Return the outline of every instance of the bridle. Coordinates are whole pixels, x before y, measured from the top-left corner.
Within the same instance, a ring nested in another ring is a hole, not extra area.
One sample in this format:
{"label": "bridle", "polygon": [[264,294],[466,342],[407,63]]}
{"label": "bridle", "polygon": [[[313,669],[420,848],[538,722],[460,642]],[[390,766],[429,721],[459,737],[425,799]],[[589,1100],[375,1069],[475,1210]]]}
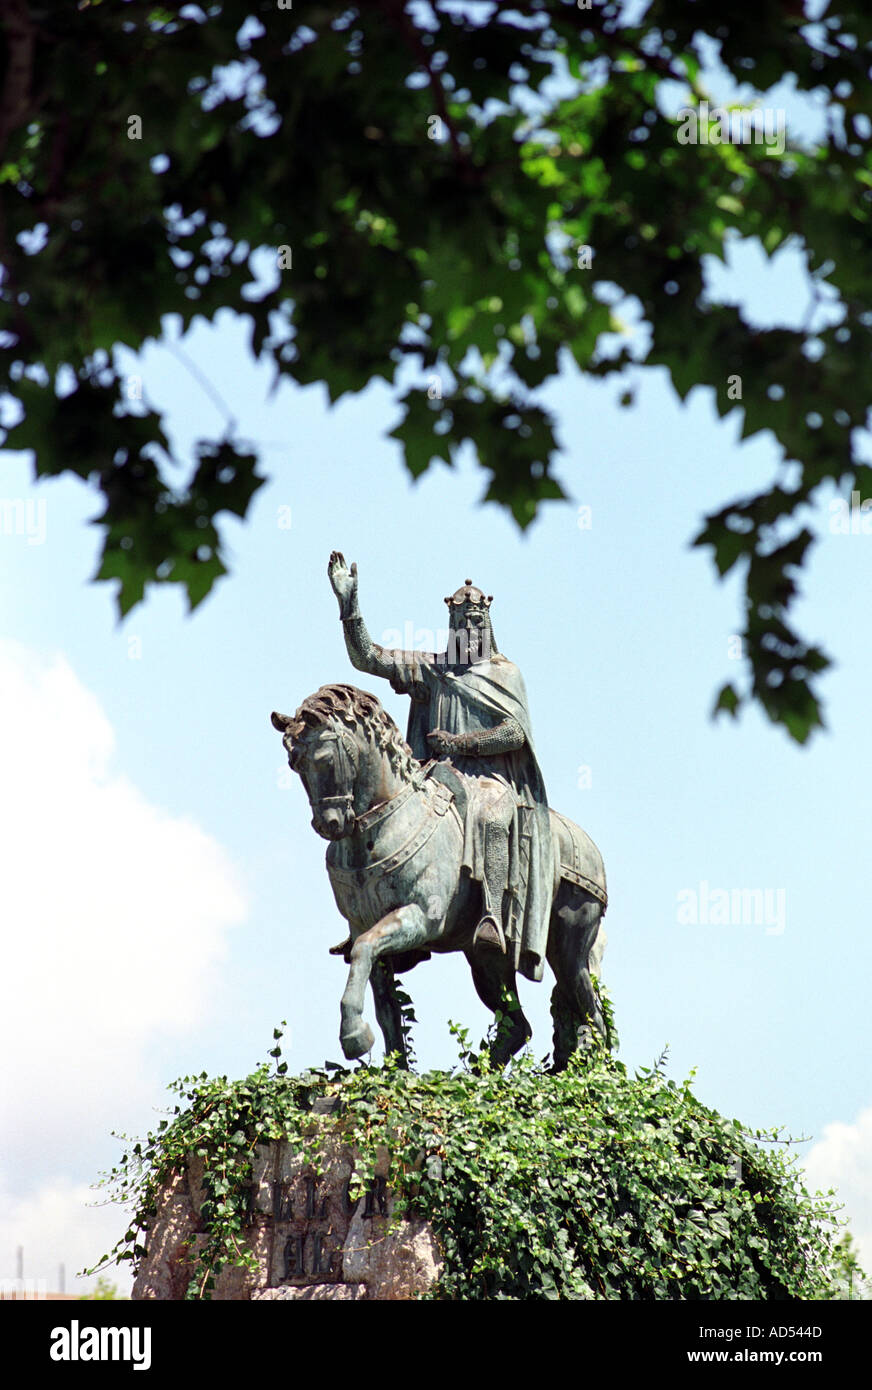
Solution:
{"label": "bridle", "polygon": [[349,791],[321,798],[317,801],[317,809],[336,807],[352,814],[352,818],[356,821],[353,810],[354,787],[357,769],[353,745],[350,736],[344,732],[325,729],[319,733],[320,742],[336,742],[336,759],[334,768],[337,784],[349,786]]}

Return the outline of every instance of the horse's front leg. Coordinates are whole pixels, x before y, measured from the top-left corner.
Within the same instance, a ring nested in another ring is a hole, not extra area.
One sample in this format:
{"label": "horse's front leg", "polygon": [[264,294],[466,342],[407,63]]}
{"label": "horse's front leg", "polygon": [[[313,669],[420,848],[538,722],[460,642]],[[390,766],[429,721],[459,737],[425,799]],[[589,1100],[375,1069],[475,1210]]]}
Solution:
{"label": "horse's front leg", "polygon": [[372,968],[381,956],[407,950],[423,944],[428,940],[428,920],[421,908],[413,904],[393,910],[357,938],[351,950],[351,966],[347,983],[341,1002],[341,1018],[340,1041],[345,1057],[353,1060],[370,1051],[374,1044],[374,1034],[363,1018],[365,992]]}

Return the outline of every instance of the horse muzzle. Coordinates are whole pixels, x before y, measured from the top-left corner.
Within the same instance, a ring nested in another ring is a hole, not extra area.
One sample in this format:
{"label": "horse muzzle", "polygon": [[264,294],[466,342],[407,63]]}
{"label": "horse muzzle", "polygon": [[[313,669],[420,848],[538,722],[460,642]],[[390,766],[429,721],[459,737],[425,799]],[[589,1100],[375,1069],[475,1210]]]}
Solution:
{"label": "horse muzzle", "polygon": [[339,840],[349,835],[353,829],[356,818],[349,800],[341,797],[341,804],[327,805],[321,804],[315,809],[312,820],[313,827],[321,837],[333,841]]}

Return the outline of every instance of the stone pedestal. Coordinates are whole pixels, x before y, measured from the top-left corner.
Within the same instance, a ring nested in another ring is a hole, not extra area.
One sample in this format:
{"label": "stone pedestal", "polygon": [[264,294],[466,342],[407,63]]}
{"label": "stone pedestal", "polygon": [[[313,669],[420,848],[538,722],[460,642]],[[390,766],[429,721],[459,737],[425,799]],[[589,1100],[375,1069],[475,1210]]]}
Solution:
{"label": "stone pedestal", "polygon": [[[409,1300],[428,1291],[440,1276],[441,1258],[435,1235],[428,1223],[395,1218],[393,1196],[386,1186],[387,1154],[365,1194],[352,1202],[349,1191],[354,1159],[351,1150],[338,1142],[329,1144],[317,1171],[282,1141],[259,1146],[254,1160],[247,1221],[241,1243],[255,1254],[257,1266],[253,1271],[227,1265],[217,1278],[213,1300]],[[192,1255],[202,1240],[202,1161],[192,1160],[186,1172],[175,1176],[161,1194],[132,1294],[134,1300],[182,1300],[193,1273]]]}

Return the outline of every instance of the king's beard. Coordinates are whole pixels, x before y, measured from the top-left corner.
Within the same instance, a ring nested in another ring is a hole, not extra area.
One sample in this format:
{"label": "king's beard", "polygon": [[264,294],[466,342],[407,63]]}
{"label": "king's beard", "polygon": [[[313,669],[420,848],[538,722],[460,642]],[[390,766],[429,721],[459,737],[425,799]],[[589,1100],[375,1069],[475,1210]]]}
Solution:
{"label": "king's beard", "polygon": [[463,665],[489,659],[491,654],[491,636],[489,624],[485,622],[481,627],[473,626],[466,626],[450,629],[449,638],[448,660],[453,664]]}

